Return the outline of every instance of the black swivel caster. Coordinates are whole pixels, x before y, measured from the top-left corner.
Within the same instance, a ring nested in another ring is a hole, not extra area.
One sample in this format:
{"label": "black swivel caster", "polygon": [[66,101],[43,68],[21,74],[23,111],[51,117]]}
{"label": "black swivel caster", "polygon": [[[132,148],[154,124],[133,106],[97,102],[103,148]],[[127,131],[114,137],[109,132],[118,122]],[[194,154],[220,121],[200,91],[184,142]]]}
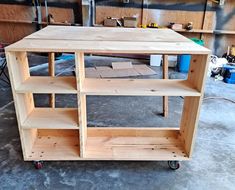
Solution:
{"label": "black swivel caster", "polygon": [[170,169],[175,170],[179,169],[180,167],[180,162],[178,161],[168,161],[168,165]]}
{"label": "black swivel caster", "polygon": [[34,161],[34,163],[33,163],[36,169],[42,169],[43,167],[43,162],[41,161]]}

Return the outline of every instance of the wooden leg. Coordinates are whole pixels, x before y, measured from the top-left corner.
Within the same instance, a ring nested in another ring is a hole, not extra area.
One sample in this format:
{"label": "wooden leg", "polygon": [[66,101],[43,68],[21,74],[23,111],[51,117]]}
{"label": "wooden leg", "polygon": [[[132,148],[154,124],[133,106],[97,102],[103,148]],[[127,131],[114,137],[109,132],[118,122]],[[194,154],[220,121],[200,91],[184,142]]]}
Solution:
{"label": "wooden leg", "polygon": [[[53,53],[49,53],[48,56],[48,61],[49,65],[48,69],[49,75],[50,76],[54,77],[55,75],[55,61],[54,63],[55,58],[55,54]],[[50,107],[55,108],[55,94],[50,94],[49,101]]]}
{"label": "wooden leg", "polygon": [[[202,102],[203,96],[199,96],[201,97],[185,97],[184,100],[184,106],[182,115],[181,119],[180,130],[181,135],[185,144],[185,150],[189,157],[191,158],[194,145],[195,137],[196,135],[199,118],[200,111],[200,107]],[[188,72],[188,77],[187,81],[196,88],[199,92],[204,93],[204,89],[206,78],[206,74],[208,67],[208,65],[209,55],[194,55],[191,60],[189,74]]]}
{"label": "wooden leg", "polygon": [[[30,77],[29,67],[28,62],[27,54],[26,52],[8,53],[10,52],[6,53],[8,66],[8,70],[11,81],[12,91],[14,99],[15,109],[17,117],[17,121],[19,126],[19,130],[21,142],[24,158],[27,158],[28,154],[31,152],[31,148],[35,139],[36,129],[24,130],[22,128],[22,124],[26,119],[35,107],[34,108],[34,103],[33,94],[31,93],[16,93],[16,89],[19,85]],[[30,133],[24,133],[24,131],[28,132]]]}
{"label": "wooden leg", "polygon": [[[163,55],[163,79],[168,79],[168,55]],[[164,96],[163,99],[163,115],[164,117],[168,117],[168,96]]]}
{"label": "wooden leg", "polygon": [[75,67],[78,93],[77,99],[78,105],[78,111],[79,125],[80,143],[80,157],[85,157],[85,151],[87,135],[87,119],[86,114],[87,116],[86,109],[86,95],[82,94],[81,92],[85,78],[85,68],[84,57],[84,53],[78,53],[80,52],[76,53],[75,54]]}

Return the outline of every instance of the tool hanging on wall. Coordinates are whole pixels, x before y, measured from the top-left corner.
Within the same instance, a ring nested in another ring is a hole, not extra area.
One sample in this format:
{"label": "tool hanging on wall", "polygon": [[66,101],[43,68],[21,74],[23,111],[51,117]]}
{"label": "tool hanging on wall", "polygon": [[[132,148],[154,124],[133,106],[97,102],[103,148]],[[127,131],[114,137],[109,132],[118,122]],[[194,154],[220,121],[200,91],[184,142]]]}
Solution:
{"label": "tool hanging on wall", "polygon": [[159,25],[156,23],[151,23],[146,26],[149,28],[159,28]]}

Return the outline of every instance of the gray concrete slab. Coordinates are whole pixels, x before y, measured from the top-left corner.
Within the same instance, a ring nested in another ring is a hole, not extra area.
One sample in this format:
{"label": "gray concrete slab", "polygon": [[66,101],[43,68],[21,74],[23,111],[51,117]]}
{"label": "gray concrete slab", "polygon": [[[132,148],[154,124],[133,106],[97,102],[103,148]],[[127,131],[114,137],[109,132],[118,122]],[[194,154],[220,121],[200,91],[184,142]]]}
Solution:
{"label": "gray concrete slab", "polygon": [[[84,161],[70,162],[45,162],[43,170],[35,170],[31,162],[24,162],[22,158],[22,154],[14,107],[10,90],[5,90],[1,89],[0,106],[0,189],[67,189],[96,190],[100,189],[125,190],[133,189],[140,190],[185,190],[206,190],[210,189],[217,190],[233,190],[235,186],[235,113],[235,104],[223,99],[207,99],[203,101],[194,153],[191,161],[182,162],[180,170],[174,171],[170,171],[165,161],[155,162],[92,161],[88,162]],[[88,111],[88,126],[136,126],[140,127],[145,126],[153,127],[158,126],[170,126],[175,127],[179,123],[182,107],[183,99],[179,97],[170,97],[170,114],[168,119],[164,119],[160,114],[162,109],[161,104],[161,98],[157,97],[110,97],[90,96],[87,101]],[[235,100],[235,85],[231,85],[221,82],[216,82],[209,77],[206,84],[205,97],[219,96]],[[76,96],[71,95],[66,99],[61,95],[57,97],[57,106],[75,107],[76,102]],[[87,57],[88,67],[101,60],[108,63],[111,59],[107,58]],[[45,97],[37,96],[36,101],[38,106],[46,106]],[[170,76],[176,78],[183,78],[186,76],[171,70]],[[159,73],[151,78],[161,78],[161,73],[159,68],[154,69]]]}

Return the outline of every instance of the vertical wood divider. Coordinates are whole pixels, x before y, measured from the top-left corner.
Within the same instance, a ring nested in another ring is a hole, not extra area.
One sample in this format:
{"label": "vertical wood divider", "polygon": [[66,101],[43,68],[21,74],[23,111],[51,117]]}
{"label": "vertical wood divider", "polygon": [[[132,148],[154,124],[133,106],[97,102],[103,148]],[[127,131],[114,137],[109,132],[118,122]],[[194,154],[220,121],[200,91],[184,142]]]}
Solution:
{"label": "vertical wood divider", "polygon": [[[162,63],[163,67],[163,79],[168,79],[168,55],[163,55],[163,65]],[[164,117],[168,117],[168,96],[163,96],[163,115]]]}
{"label": "vertical wood divider", "polygon": [[[55,75],[55,53],[50,52],[49,54],[48,52],[48,70],[49,76],[54,77]],[[55,108],[55,95],[53,92],[51,95],[50,93],[49,99],[49,103],[50,107]]]}
{"label": "vertical wood divider", "polygon": [[190,69],[188,75],[188,79],[186,80],[202,94],[200,97],[185,97],[184,100],[183,112],[182,115],[180,127],[180,133],[183,140],[185,144],[185,150],[189,157],[191,157],[193,151],[198,124],[200,112],[200,108],[202,103],[204,91],[205,82],[206,82],[207,73],[209,62],[209,56],[211,55],[193,55],[191,59]]}
{"label": "vertical wood divider", "polygon": [[78,110],[79,129],[80,139],[80,157],[84,157],[85,155],[85,150],[87,135],[87,121],[86,114],[87,116],[86,109],[86,95],[81,93],[82,91],[85,78],[85,72],[84,53],[82,52],[75,52],[75,70],[76,76],[77,88],[78,94],[77,92]]}

